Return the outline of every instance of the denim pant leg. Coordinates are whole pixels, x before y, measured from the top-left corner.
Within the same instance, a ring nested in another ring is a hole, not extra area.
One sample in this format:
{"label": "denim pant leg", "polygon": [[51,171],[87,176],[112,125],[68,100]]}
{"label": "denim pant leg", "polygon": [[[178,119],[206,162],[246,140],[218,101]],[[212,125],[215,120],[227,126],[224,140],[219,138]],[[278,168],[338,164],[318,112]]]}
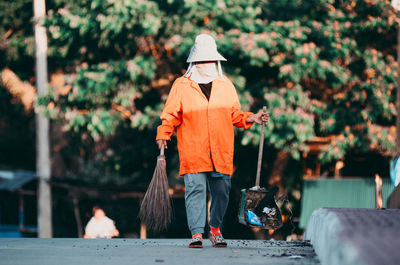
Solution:
{"label": "denim pant leg", "polygon": [[231,186],[231,179],[225,179],[218,177],[209,177],[208,179],[209,189],[211,194],[211,198],[210,217],[209,225],[213,227],[220,227],[223,221],[229,201],[229,194]]}
{"label": "denim pant leg", "polygon": [[190,230],[193,235],[197,233],[204,233],[204,229],[206,221],[206,200],[207,178],[207,173],[192,173],[190,174],[185,174],[184,177],[185,185],[186,189],[185,194],[185,201],[186,209],[188,224]]}

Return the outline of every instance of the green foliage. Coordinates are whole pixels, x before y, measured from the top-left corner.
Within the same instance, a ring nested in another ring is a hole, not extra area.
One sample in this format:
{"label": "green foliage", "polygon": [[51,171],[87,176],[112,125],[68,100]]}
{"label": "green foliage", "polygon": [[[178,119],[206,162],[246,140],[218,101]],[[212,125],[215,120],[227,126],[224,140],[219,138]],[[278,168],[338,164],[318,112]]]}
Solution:
{"label": "green foliage", "polygon": [[33,33],[33,28],[31,22],[33,14],[32,13],[32,0],[18,0],[16,1],[0,1],[0,69],[8,67],[18,72],[20,78],[28,79],[32,74],[34,46]]}
{"label": "green foliage", "polygon": [[[394,43],[395,26],[390,6],[381,2],[289,1],[265,1],[171,1],[163,2],[143,1],[140,5],[129,0],[123,7],[118,1],[83,3],[66,6],[60,4],[59,9],[50,12],[48,23],[54,49],[65,51],[65,57],[73,56],[81,61],[100,61],[103,49],[109,49],[107,56],[108,73],[104,70],[96,75],[92,66],[85,69],[80,68],[73,86],[77,94],[72,99],[69,94],[69,102],[81,100],[93,112],[93,103],[103,103],[102,108],[110,107],[109,95],[122,90],[118,85],[124,82],[124,73],[117,67],[111,65],[110,60],[128,60],[130,56],[138,59],[130,70],[130,93],[124,94],[133,97],[133,91],[149,94],[152,80],[171,74],[176,75],[186,67],[184,61],[197,33],[208,31],[216,37],[221,53],[228,58],[225,68],[234,81],[239,81],[238,88],[242,103],[256,111],[266,103],[271,115],[271,121],[267,128],[267,142],[276,149],[285,149],[296,159],[300,159],[300,152],[307,151],[307,143],[316,135],[336,134],[339,138],[320,155],[323,162],[342,158],[350,148],[360,148],[365,151],[379,145],[381,151],[393,151],[394,144],[389,132],[378,142],[367,128],[375,126],[387,132],[395,114],[392,91],[395,83],[393,50],[388,50],[387,40]],[[158,122],[155,118],[161,109],[159,101],[155,101],[141,110],[131,125],[136,128],[154,128]],[[93,118],[79,119],[75,126],[86,126],[93,137],[105,132],[92,124]],[[242,137],[241,144],[257,144],[259,140],[258,130],[255,126]],[[365,35],[385,38],[386,42],[372,41]],[[97,45],[94,49],[82,49],[77,55],[75,47],[85,47]],[[147,20],[145,15],[154,16],[150,27]],[[146,69],[147,73],[136,75],[137,69]],[[153,65],[146,64],[146,58],[154,58]],[[70,42],[60,45],[60,36]],[[112,128],[118,121],[106,125]],[[143,88],[135,88],[137,81]],[[126,102],[123,106],[134,107]],[[114,133],[115,127],[107,132]],[[125,46],[128,40],[131,48]],[[282,8],[288,12],[279,12]],[[52,53],[55,58],[59,53]]]}
{"label": "green foliage", "polygon": [[[222,67],[236,85],[244,109],[258,111],[266,104],[272,118],[266,129],[267,144],[277,150],[286,149],[294,159],[299,159],[301,153],[307,151],[307,144],[315,136],[333,136],[333,141],[318,157],[324,162],[341,159],[352,150],[363,151],[378,150],[383,153],[394,152],[395,83],[397,62],[395,58],[396,30],[395,15],[388,1],[365,0],[361,1],[305,0],[263,1],[229,0],[189,1],[175,0],[153,1],[84,0],[74,1],[57,0],[49,3],[47,17],[44,22],[48,30],[49,40],[49,63],[51,72],[61,68],[66,73],[66,86],[70,87],[68,93],[61,93],[55,88],[50,88],[48,96],[38,99],[36,108],[62,123],[64,129],[79,148],[71,149],[72,154],[81,158],[83,148],[86,160],[104,161],[96,156],[96,146],[104,144],[123,160],[121,146],[135,148],[123,135],[128,134],[139,135],[143,132],[154,136],[161,111],[172,81],[187,69],[186,59],[195,36],[202,32],[209,32],[216,38],[219,50],[228,60]],[[13,34],[6,38],[7,48],[0,48],[2,63],[14,67],[20,76],[27,78],[33,75],[18,69],[23,59],[32,55],[32,30],[27,27],[32,12],[27,9],[31,1],[19,0],[12,3],[9,13],[2,11],[0,35],[13,28]],[[254,126],[249,130],[239,135],[241,145],[257,145],[259,140],[258,126]],[[128,174],[136,171],[124,163],[108,160],[110,169]],[[19,17],[14,22],[10,21],[12,16]]]}

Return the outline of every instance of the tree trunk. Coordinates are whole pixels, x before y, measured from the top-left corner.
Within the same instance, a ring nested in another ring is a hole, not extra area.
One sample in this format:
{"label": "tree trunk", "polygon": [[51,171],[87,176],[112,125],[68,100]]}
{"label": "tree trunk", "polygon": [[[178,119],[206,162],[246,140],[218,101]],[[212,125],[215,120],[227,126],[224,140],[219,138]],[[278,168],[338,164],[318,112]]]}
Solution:
{"label": "tree trunk", "polygon": [[283,175],[287,165],[289,159],[289,155],[286,151],[282,150],[280,150],[277,155],[273,164],[272,169],[272,170],[268,183],[270,187],[275,186],[279,187],[278,195],[277,193],[276,198],[278,198],[287,194],[287,190],[284,186],[284,175]]}

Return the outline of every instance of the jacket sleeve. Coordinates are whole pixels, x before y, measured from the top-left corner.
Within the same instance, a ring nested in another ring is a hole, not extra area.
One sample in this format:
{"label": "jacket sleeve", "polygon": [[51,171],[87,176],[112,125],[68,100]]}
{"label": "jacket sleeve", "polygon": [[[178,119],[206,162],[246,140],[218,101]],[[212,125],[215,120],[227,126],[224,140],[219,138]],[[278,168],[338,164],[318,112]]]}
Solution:
{"label": "jacket sleeve", "polygon": [[232,124],[237,127],[240,128],[248,129],[254,124],[246,122],[247,117],[248,117],[254,113],[250,112],[245,112],[241,110],[241,106],[236,90],[231,82],[234,95],[233,94],[234,100],[232,110]]}
{"label": "jacket sleeve", "polygon": [[176,82],[175,82],[172,87],[167,99],[165,106],[160,117],[162,123],[157,129],[157,133],[156,140],[170,140],[175,128],[181,124],[182,118],[182,109],[181,96],[178,90],[178,86]]}

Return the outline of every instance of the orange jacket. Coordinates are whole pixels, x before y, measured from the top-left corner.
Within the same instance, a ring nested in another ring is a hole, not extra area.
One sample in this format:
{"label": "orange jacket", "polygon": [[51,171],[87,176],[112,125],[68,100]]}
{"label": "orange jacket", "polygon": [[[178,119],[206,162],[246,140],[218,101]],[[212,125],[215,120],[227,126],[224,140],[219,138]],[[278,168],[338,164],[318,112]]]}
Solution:
{"label": "orange jacket", "polygon": [[180,175],[191,173],[208,172],[213,171],[213,165],[217,172],[224,174],[231,175],[233,168],[234,136],[234,126],[247,129],[251,127],[252,123],[246,123],[247,117],[253,113],[249,112],[243,112],[240,108],[239,100],[234,85],[225,75],[224,80],[220,78],[213,81],[209,102],[201,90],[198,84],[186,77],[179,77],[173,84],[163,111],[161,115],[162,125],[158,126],[156,140],[169,140],[173,133],[175,126],[177,130],[178,147],[180,162]]}

